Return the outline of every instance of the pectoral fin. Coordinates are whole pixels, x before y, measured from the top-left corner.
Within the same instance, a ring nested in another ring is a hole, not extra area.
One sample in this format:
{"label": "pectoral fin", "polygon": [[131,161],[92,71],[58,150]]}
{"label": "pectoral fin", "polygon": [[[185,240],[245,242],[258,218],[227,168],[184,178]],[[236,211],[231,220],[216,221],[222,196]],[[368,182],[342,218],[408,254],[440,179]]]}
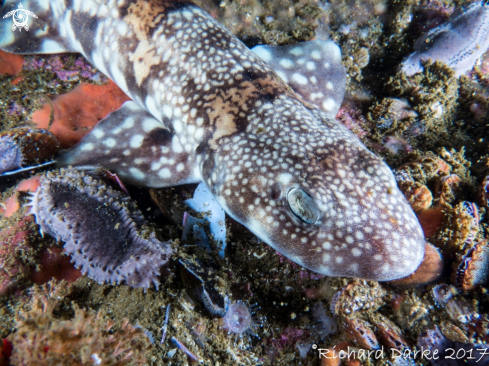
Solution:
{"label": "pectoral fin", "polygon": [[90,168],[103,167],[117,174],[123,181],[133,184],[151,187],[160,187],[197,182],[201,180],[199,171],[197,167],[195,154],[189,153],[183,149],[178,139],[160,122],[134,102],[128,101],[119,109],[111,113],[99,122],[95,128],[76,145],[70,149],[61,151],[57,158],[58,165],[63,166],[69,165]]}

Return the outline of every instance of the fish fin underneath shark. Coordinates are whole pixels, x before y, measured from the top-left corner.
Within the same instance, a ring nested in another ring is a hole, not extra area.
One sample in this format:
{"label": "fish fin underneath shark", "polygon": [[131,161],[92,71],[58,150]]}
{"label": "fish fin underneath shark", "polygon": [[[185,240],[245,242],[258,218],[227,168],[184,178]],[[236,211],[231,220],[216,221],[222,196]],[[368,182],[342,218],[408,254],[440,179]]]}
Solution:
{"label": "fish fin underneath shark", "polygon": [[197,165],[196,154],[191,151],[190,146],[180,142],[180,137],[171,133],[165,126],[133,101],[129,101],[100,121],[91,132],[84,137],[78,144],[69,149],[61,151],[57,156],[58,166],[75,166],[90,169],[101,167],[105,168],[117,174],[124,182],[151,187],[162,187],[188,183],[195,183],[201,180],[200,171]]}

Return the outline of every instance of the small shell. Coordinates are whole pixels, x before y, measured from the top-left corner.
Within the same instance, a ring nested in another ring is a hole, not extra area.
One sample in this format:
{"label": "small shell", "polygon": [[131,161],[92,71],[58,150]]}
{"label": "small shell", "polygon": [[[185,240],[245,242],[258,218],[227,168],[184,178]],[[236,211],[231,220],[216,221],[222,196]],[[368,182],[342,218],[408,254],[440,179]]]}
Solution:
{"label": "small shell", "polygon": [[180,270],[182,281],[185,287],[189,288],[193,295],[200,300],[211,314],[222,317],[226,314],[228,302],[227,297],[222,295],[217,289],[216,277],[218,278],[215,270],[202,264],[199,260],[193,260],[182,258],[178,262],[180,266]]}
{"label": "small shell", "polygon": [[435,189],[436,197],[440,199],[440,204],[448,203],[452,203],[457,197],[460,193],[462,181],[460,177],[455,174],[452,174],[447,176],[441,177],[438,181]]}
{"label": "small shell", "polygon": [[403,329],[410,329],[414,326],[422,321],[426,317],[429,315],[430,305],[426,300],[421,298],[414,293],[406,293],[405,298],[400,307],[395,313],[396,319],[396,323]]}
{"label": "small shell", "polygon": [[441,324],[440,325],[440,329],[443,335],[452,341],[467,343],[470,341],[469,339],[462,329],[455,325],[451,322],[445,322]]}
{"label": "small shell", "polygon": [[432,153],[428,153],[420,157],[414,161],[403,165],[396,169],[396,178],[398,181],[407,180],[413,180],[425,184],[427,181],[439,176],[444,176],[449,174],[452,168],[442,159]]}
{"label": "small shell", "polygon": [[330,308],[331,312],[335,315],[348,315],[358,311],[375,311],[384,303],[383,298],[386,294],[385,290],[376,283],[372,287],[361,283],[350,283],[350,284],[338,291],[332,298]]}
{"label": "small shell", "polygon": [[479,233],[480,228],[479,223],[479,212],[477,206],[473,203],[464,201],[453,207],[450,213],[450,218],[448,223],[448,227],[450,231],[450,237],[447,243],[453,249],[459,251],[472,246]]}
{"label": "small shell", "polygon": [[59,142],[52,133],[44,129],[22,127],[5,131],[0,134],[0,173],[20,168],[23,164],[36,165],[53,159],[60,147]]}
{"label": "small shell", "polygon": [[479,190],[479,204],[483,207],[487,209],[489,208],[489,175],[484,178],[484,179],[481,184]]}
{"label": "small shell", "polygon": [[416,182],[412,182],[406,181],[399,184],[399,187],[415,212],[419,212],[428,208],[431,206],[433,197],[431,192],[426,185]]}
{"label": "small shell", "polygon": [[346,338],[354,344],[355,346],[370,350],[376,349],[380,349],[379,343],[373,331],[372,331],[370,323],[367,322],[358,318],[345,318],[342,323],[342,328]]}
{"label": "small shell", "polygon": [[488,241],[485,239],[473,245],[474,246],[467,250],[466,254],[462,256],[460,263],[457,268],[456,274],[455,283],[460,290],[464,292],[470,292],[474,291],[484,284],[488,283],[489,269],[489,250]]}
{"label": "small shell", "polygon": [[435,302],[437,306],[441,306],[445,305],[448,300],[453,296],[452,287],[446,284],[441,284],[434,287],[433,287],[432,291],[432,295]]}
{"label": "small shell", "polygon": [[381,344],[388,349],[396,349],[400,351],[403,351],[410,346],[405,339],[399,327],[389,320],[382,315],[378,314],[378,315],[373,317],[372,321],[376,328],[376,333]]}
{"label": "small shell", "polygon": [[24,159],[22,153],[20,149],[14,140],[8,136],[0,136],[0,173],[6,172],[20,168],[24,163]]}
{"label": "small shell", "polygon": [[446,308],[448,314],[452,320],[456,320],[464,324],[470,322],[475,319],[479,318],[479,315],[470,303],[461,298],[452,298],[447,301]]}
{"label": "small shell", "polygon": [[393,98],[385,98],[380,102],[382,103],[377,105],[373,108],[371,113],[374,120],[388,120],[401,121],[410,118],[416,117],[419,115],[412,108],[406,100]]}

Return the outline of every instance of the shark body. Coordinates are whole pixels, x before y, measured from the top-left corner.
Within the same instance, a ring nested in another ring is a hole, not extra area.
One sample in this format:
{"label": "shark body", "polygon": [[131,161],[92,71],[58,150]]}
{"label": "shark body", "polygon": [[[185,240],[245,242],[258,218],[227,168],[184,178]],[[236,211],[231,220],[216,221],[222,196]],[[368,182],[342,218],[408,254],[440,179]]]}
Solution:
{"label": "shark body", "polygon": [[[338,47],[328,42],[306,52],[297,45],[286,50],[290,57],[282,55],[278,61],[273,50],[265,48],[254,53],[204,11],[189,1],[123,0],[40,0],[24,2],[24,6],[38,16],[28,32],[11,32],[9,22],[2,23],[0,48],[12,52],[28,54],[45,53],[79,52],[115,82],[132,100],[105,118],[77,145],[59,155],[59,164],[90,167],[102,166],[116,173],[126,182],[147,187],[162,187],[203,181],[226,212],[268,244],[295,262],[309,269],[330,276],[347,276],[383,281],[405,277],[416,270],[424,256],[424,235],[414,213],[398,188],[391,170],[350,132],[333,119],[344,95],[345,79]],[[289,69],[294,59],[311,73],[318,69],[332,70],[326,80]],[[284,79],[301,86],[316,84],[320,91],[306,98],[294,92]],[[2,14],[12,10],[17,4],[6,0]],[[275,72],[265,61],[276,62],[282,66],[282,71]],[[314,98],[323,101],[316,106]]]}

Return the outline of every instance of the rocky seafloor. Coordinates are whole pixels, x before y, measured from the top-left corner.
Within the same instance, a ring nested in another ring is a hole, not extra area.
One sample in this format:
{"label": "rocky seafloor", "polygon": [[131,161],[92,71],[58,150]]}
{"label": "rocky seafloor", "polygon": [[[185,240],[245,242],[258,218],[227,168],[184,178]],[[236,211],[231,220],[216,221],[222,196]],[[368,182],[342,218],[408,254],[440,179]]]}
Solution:
{"label": "rocky seafloor", "polygon": [[[421,61],[422,71],[409,76],[398,66],[412,53],[416,39],[469,8],[473,1],[309,1],[226,1],[198,3],[250,47],[258,44],[283,45],[314,39],[331,39],[340,46],[348,77],[347,94],[336,119],[356,134],[366,146],[383,158],[395,172],[399,185],[418,215],[428,242],[442,255],[442,276],[427,285],[423,277],[401,283],[381,283],[348,278],[331,278],[317,275],[286,259],[227,216],[227,245],[223,258],[219,254],[219,246],[211,241],[209,249],[199,245],[197,236],[182,242],[184,212],[202,218],[183,203],[193,195],[196,185],[159,189],[125,186],[141,213],[142,238],[147,231],[154,231],[159,241],[171,241],[173,255],[162,271],[157,291],[153,285],[146,290],[118,284],[99,284],[75,269],[59,243],[48,234],[42,235],[26,205],[31,189],[26,182],[38,171],[0,177],[1,200],[0,215],[0,337],[3,341],[0,365],[122,365],[127,364],[186,365],[197,361],[207,365],[335,365],[436,365],[489,364],[488,357],[483,355],[489,335],[487,214],[489,178],[489,55],[484,53],[470,70],[457,78],[454,69],[441,62]],[[64,148],[92,128],[94,123],[119,106],[126,98],[79,55],[26,56],[22,59],[2,54],[0,58],[0,127],[5,137],[17,128],[50,130],[41,136],[21,130],[12,138],[22,145],[44,142],[52,131]],[[390,349],[414,351],[424,346],[454,359],[392,359]],[[250,311],[250,327],[241,334],[233,333],[230,316],[236,303]],[[42,159],[32,151],[31,165],[50,159],[59,146],[50,145]],[[356,356],[339,360],[330,350],[348,349],[356,351]],[[120,182],[107,176],[102,184],[121,190]],[[367,357],[360,350],[374,350],[384,347],[380,357]],[[462,47],[471,47],[472,35],[461,33]],[[230,305],[225,318],[227,297]]]}

